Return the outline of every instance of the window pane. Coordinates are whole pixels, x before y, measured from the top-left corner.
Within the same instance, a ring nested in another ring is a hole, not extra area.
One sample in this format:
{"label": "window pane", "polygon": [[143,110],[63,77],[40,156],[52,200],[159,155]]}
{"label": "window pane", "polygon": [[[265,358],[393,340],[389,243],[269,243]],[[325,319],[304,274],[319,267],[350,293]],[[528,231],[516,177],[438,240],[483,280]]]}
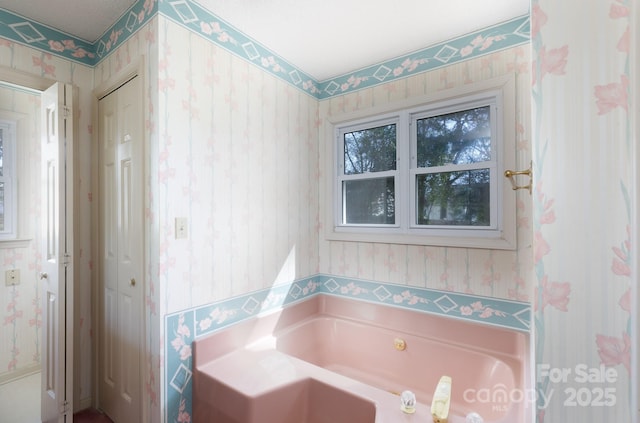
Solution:
{"label": "window pane", "polygon": [[385,171],[396,169],[396,124],[391,124],[384,126],[345,133],[343,138],[344,142],[344,174],[346,175]]}
{"label": "window pane", "polygon": [[417,175],[417,225],[443,225],[490,226],[490,169],[479,169],[466,171],[437,173]]}
{"label": "window pane", "polygon": [[478,108],[437,116],[417,120],[416,128],[417,132],[417,167],[429,167],[456,164],[466,164],[487,161],[491,161],[491,142],[490,105]]}
{"label": "window pane", "polygon": [[382,178],[347,181],[343,181],[344,221],[345,224],[395,224],[395,190],[393,177]]}

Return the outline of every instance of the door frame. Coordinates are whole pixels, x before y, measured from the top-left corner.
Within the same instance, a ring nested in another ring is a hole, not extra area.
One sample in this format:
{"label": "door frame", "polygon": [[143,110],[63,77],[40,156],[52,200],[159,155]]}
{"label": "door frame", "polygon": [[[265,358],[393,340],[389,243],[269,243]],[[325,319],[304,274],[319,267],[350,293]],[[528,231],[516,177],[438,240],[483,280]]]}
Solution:
{"label": "door frame", "polygon": [[[79,337],[74,336],[75,318],[74,310],[79,309],[80,298],[75,295],[76,287],[80,280],[79,273],[80,266],[76,264],[80,255],[79,231],[73,227],[73,220],[69,222],[72,226],[71,231],[73,235],[71,256],[72,270],[72,284],[66,285],[65,298],[60,303],[66,305],[65,314],[72,317],[66,320],[64,329],[66,333],[65,338],[65,355],[72,363],[75,352],[79,350]],[[19,86],[43,92],[56,83],[67,84],[62,81],[53,80],[19,71],[5,66],[0,66],[0,80]],[[79,143],[74,140],[72,147],[72,182],[73,198],[71,199],[73,216],[79,216],[79,203],[78,199],[79,191],[78,155]],[[73,364],[71,364],[71,371],[65,370],[65,378],[70,372],[72,377],[66,380],[66,391],[72,395],[70,403],[76,408],[80,402],[74,400],[79,397],[79,383],[75,383],[79,373],[73,371]],[[72,94],[73,109],[74,115],[72,121],[72,134],[77,134],[79,106],[79,101],[78,89],[71,83],[73,87]],[[70,410],[71,421],[73,414],[77,410]],[[71,301],[67,301],[70,297]]]}
{"label": "door frame", "polygon": [[[93,269],[91,274],[92,294],[92,322],[93,336],[92,373],[93,399],[94,405],[99,409],[100,388],[99,353],[101,336],[100,329],[100,308],[101,294],[103,287],[101,278],[102,266],[102,260],[99,254],[101,245],[99,221],[100,206],[100,188],[99,147],[100,143],[98,105],[100,99],[113,92],[133,78],[139,77],[142,99],[142,112],[143,122],[148,121],[148,108],[145,101],[147,98],[146,57],[141,55],[128,65],[95,87],[92,93],[91,106],[92,120],[91,183],[92,200],[91,205],[91,221],[95,223],[91,225],[91,247],[93,259]],[[147,359],[150,346],[146,342],[149,331],[149,325],[145,299],[147,294],[146,287],[146,276],[140,282],[143,291],[141,333],[142,338],[140,352],[141,374],[141,422],[147,422],[149,417],[149,411],[145,405],[147,398],[145,387],[145,381],[149,380],[149,364]],[[143,174],[142,189],[144,198],[143,203],[144,208],[148,208],[146,180],[147,176],[147,158],[145,154],[148,150],[148,133],[143,126],[142,135],[142,160]],[[145,220],[143,231],[143,257],[142,270],[146,274],[147,226]]]}

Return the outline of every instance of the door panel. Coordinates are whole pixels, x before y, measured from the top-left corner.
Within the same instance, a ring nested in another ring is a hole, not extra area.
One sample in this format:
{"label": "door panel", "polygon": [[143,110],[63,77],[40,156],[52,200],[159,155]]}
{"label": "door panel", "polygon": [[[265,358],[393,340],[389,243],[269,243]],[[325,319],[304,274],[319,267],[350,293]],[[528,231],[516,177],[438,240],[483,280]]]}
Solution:
{"label": "door panel", "polygon": [[43,422],[71,422],[73,392],[72,388],[73,374],[73,366],[65,363],[73,363],[73,334],[72,330],[73,314],[73,264],[71,260],[73,249],[73,154],[72,89],[71,85],[55,84],[43,93],[42,98],[43,117],[42,122],[41,162],[43,210],[43,220],[41,253],[43,258],[40,277],[43,294],[43,336],[41,408],[41,417]]}
{"label": "door panel", "polygon": [[139,77],[134,78],[99,101],[101,190],[100,223],[102,251],[103,307],[101,312],[103,345],[99,352],[104,372],[100,389],[100,405],[115,422],[140,421],[142,379],[141,348],[143,289],[142,283],[143,267],[142,259],[143,237],[143,193],[142,120]]}

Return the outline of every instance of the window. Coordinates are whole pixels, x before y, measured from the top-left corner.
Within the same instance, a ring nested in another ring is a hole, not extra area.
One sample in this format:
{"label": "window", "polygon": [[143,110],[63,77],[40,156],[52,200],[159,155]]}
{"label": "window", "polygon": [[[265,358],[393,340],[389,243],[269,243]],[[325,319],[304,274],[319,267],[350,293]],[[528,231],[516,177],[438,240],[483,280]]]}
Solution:
{"label": "window", "polygon": [[17,185],[16,181],[17,177],[16,172],[16,122],[10,120],[0,119],[0,240],[8,240],[15,239],[17,235]]}
{"label": "window", "polygon": [[398,172],[396,165],[396,135],[397,121],[381,123],[376,128],[371,124],[367,124],[341,131],[341,148],[343,152],[343,160],[340,167],[342,170],[338,177],[340,181],[342,200],[342,225],[395,225],[395,189]]}
{"label": "window", "polygon": [[328,198],[333,198],[329,218],[332,223],[327,234],[329,239],[376,242],[458,246],[509,249],[515,248],[515,195],[503,175],[505,169],[513,168],[515,160],[515,99],[513,78],[502,78],[404,103],[394,110],[380,109],[366,115],[344,117],[341,121],[332,123],[331,155],[334,159]]}

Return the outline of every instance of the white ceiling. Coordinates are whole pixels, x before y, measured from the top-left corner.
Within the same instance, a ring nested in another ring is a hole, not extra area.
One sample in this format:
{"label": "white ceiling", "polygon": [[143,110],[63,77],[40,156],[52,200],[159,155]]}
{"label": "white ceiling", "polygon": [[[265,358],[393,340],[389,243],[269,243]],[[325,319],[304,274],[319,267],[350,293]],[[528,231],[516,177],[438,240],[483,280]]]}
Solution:
{"label": "white ceiling", "polygon": [[0,0],[0,7],[35,21],[49,26],[89,42],[94,42],[134,4],[137,0]]}
{"label": "white ceiling", "polygon": [[[315,0],[198,0],[199,4],[309,75],[321,81],[426,48],[434,44],[476,31],[529,13],[530,0]],[[0,7],[90,42],[97,40],[137,0],[0,0]]]}

